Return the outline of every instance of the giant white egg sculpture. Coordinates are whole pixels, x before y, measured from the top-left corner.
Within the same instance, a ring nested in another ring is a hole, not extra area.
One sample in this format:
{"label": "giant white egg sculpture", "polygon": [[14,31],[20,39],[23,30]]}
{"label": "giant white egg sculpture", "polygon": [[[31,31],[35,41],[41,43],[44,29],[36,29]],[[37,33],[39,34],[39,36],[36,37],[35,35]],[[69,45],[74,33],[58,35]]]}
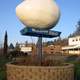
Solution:
{"label": "giant white egg sculpture", "polygon": [[59,8],[56,3],[55,0],[24,0],[23,2],[16,7],[16,13],[21,22],[28,27],[34,28],[37,29],[43,29],[41,30],[46,29],[50,29],[55,26],[58,21],[60,17],[60,12]]}

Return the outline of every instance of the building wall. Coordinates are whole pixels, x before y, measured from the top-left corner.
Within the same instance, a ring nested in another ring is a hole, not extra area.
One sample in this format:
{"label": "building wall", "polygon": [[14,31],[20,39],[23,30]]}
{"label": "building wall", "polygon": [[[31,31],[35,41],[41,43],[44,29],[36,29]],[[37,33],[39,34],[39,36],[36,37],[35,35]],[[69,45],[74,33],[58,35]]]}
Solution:
{"label": "building wall", "polygon": [[31,52],[32,51],[32,47],[21,47],[21,51],[24,52]]}
{"label": "building wall", "polygon": [[80,50],[69,50],[69,54],[78,54],[79,55],[80,54]]}
{"label": "building wall", "polygon": [[31,55],[35,55],[36,51],[36,45],[31,43],[30,44],[26,44],[22,43],[20,45],[19,43],[20,51],[21,51],[25,53],[29,53]]}
{"label": "building wall", "polygon": [[63,46],[62,49],[63,54],[76,54],[80,55],[80,46],[79,48],[80,44],[80,36],[75,36],[77,37],[72,37],[68,39],[68,46]]}
{"label": "building wall", "polygon": [[[59,45],[49,45],[44,47],[43,45],[42,50],[45,55],[46,54],[51,54],[60,53],[61,51],[61,46]],[[33,56],[37,54],[37,48],[35,44],[29,44],[26,46],[23,44],[21,45],[20,46],[21,51],[26,52],[31,52]]]}
{"label": "building wall", "polygon": [[80,45],[80,36],[76,36],[76,37],[69,38],[68,42],[70,46],[71,45]]}
{"label": "building wall", "polygon": [[61,46],[59,45],[48,45],[50,46],[43,47],[43,53],[46,54],[56,54],[61,52]]}

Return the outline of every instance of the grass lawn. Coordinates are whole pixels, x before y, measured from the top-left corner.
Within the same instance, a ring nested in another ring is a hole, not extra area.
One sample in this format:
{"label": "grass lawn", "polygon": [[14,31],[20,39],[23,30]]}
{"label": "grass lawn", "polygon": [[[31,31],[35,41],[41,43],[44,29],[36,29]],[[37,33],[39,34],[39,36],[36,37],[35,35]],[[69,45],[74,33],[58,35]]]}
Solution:
{"label": "grass lawn", "polygon": [[70,61],[68,62],[74,64],[74,69],[75,73],[74,74],[75,80],[80,80],[80,62],[72,61]]}
{"label": "grass lawn", "polygon": [[75,79],[73,80],[80,80],[80,56],[74,55],[70,56],[68,56],[67,61],[69,63],[75,64],[74,65],[74,72],[75,70],[74,75]]}
{"label": "grass lawn", "polygon": [[80,80],[80,62],[79,64],[75,64],[75,68],[76,76],[76,80]]}
{"label": "grass lawn", "polygon": [[9,60],[6,58],[1,56],[0,59],[0,80],[6,80],[6,70],[5,65]]}

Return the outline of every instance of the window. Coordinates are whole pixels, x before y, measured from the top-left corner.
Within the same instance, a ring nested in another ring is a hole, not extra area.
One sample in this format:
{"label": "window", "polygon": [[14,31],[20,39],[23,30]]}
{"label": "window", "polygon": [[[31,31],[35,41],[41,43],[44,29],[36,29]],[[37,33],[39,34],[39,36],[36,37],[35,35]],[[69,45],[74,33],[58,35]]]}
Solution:
{"label": "window", "polygon": [[73,40],[72,40],[73,42],[75,41]]}
{"label": "window", "polygon": [[50,49],[53,50],[55,49]]}
{"label": "window", "polygon": [[78,41],[78,39],[75,40]]}

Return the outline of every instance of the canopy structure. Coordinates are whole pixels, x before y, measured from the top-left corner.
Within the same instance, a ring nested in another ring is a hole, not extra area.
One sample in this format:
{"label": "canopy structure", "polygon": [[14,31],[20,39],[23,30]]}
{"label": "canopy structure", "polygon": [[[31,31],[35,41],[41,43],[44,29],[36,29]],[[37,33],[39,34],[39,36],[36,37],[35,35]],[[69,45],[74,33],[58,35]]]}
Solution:
{"label": "canopy structure", "polygon": [[38,30],[30,28],[25,28],[20,31],[22,35],[27,36],[42,37],[49,38],[57,37],[60,36],[61,32],[57,31],[49,30]]}
{"label": "canopy structure", "polygon": [[80,47],[80,45],[70,45],[72,46],[68,46],[62,47],[62,50],[66,50],[75,49],[79,49]]}

